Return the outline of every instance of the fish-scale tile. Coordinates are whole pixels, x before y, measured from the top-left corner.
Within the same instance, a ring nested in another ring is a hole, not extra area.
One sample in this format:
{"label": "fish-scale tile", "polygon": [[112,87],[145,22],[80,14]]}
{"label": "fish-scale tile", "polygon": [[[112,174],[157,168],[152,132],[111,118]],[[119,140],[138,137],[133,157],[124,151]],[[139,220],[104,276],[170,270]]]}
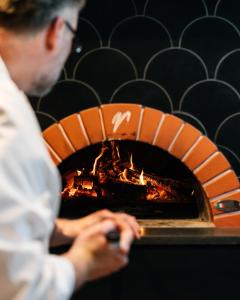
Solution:
{"label": "fish-scale tile", "polygon": [[220,81],[216,81],[214,80],[210,81],[206,81],[200,82],[194,85],[188,89],[182,98],[180,105],[180,109],[191,114],[197,118],[203,123],[206,128],[210,138],[214,139],[216,131],[223,120],[230,115],[235,113],[236,111],[240,111],[240,101],[239,96],[233,88],[225,83]]}
{"label": "fish-scale tile", "polygon": [[81,59],[77,65],[76,65],[74,73],[74,79],[82,81],[90,85],[100,96],[102,103],[108,103],[114,91],[121,85],[126,82],[130,80],[136,79],[137,73],[134,65],[132,61],[123,53],[116,49],[105,48],[101,48],[89,53]]}
{"label": "fish-scale tile", "polygon": [[147,79],[152,80],[158,83],[165,88],[168,92],[172,100],[174,108],[178,109],[180,99],[182,95],[188,87],[195,83],[200,81],[206,79],[208,75],[206,68],[200,57],[199,57],[190,51],[186,49],[171,48],[161,51],[152,58],[147,65],[145,70],[144,77]]}
{"label": "fish-scale tile", "polygon": [[92,23],[80,17],[79,20],[77,30],[77,36],[80,42],[82,47],[82,51],[80,53],[76,53],[73,51],[69,57],[65,65],[66,73],[67,78],[71,78],[73,77],[73,73],[75,66],[80,59],[84,55],[88,52],[94,49],[101,47],[102,43],[100,34],[99,33]]}
{"label": "fish-scale tile", "polygon": [[238,79],[240,75],[239,60],[240,62],[240,49],[236,49],[229,53],[220,60],[217,66],[215,73],[216,78],[220,80],[222,80],[228,83],[234,87],[240,94],[240,83]]}
{"label": "fish-scale tile", "polygon": [[144,80],[133,80],[124,84],[117,89],[114,93],[111,98],[111,102],[114,103],[120,102],[125,103],[135,103],[154,108],[159,109],[165,112],[172,112],[172,102],[166,90],[156,83],[152,81]]}
{"label": "fish-scale tile", "polygon": [[141,77],[145,66],[148,61],[154,54],[163,49],[167,48],[171,46],[171,39],[167,31],[161,23],[151,18],[142,16],[135,16],[127,19],[118,24],[115,28],[110,37],[109,45],[114,48],[119,49],[128,55],[134,61],[139,73]]}
{"label": "fish-scale tile", "polygon": [[114,2],[107,0],[98,1],[100,0],[90,0],[92,1],[87,1],[86,5],[84,9],[81,14],[81,16],[92,23],[96,27],[100,34],[102,38],[104,45],[105,45],[107,41],[112,30],[117,23],[126,18],[135,15],[137,11],[133,1],[129,0],[114,1]]}
{"label": "fish-scale tile", "polygon": [[223,120],[219,125],[215,138],[215,142],[220,145],[225,146],[232,150],[239,158],[240,154],[240,139],[238,138],[238,134],[236,137],[237,131],[239,127],[240,129],[240,112],[236,112],[235,114],[234,111],[232,115],[228,115],[225,120],[223,118]]}
{"label": "fish-scale tile", "polygon": [[192,20],[202,16],[205,16],[207,12],[205,7],[203,1],[199,0],[191,1],[193,0],[183,0],[179,1],[173,0],[162,1],[156,0],[150,0],[146,2],[145,11],[145,15],[151,16],[157,19],[163,23],[168,29],[173,39],[174,45],[177,45],[179,37],[182,31]]}
{"label": "fish-scale tile", "polygon": [[96,106],[100,104],[97,96],[93,89],[89,87],[83,83],[78,82],[69,80],[70,81],[62,81],[55,85],[52,91],[47,95],[42,98],[39,103],[39,110],[43,112],[47,113],[51,115],[58,120],[60,120],[74,113],[92,106]]}
{"label": "fish-scale tile", "polygon": [[234,25],[230,23],[226,20],[216,17],[211,16],[205,17],[195,20],[186,27],[181,36],[180,41],[180,47],[184,47],[189,49],[197,53],[205,62],[207,66],[209,71],[210,77],[214,76],[215,69],[220,59],[226,54],[235,49],[240,47],[240,35],[238,31]]}
{"label": "fish-scale tile", "polygon": [[218,1],[217,6],[216,4],[215,11],[216,15],[221,17],[231,22],[239,29],[240,29],[239,11],[239,7],[238,2],[237,2],[234,0],[220,0],[222,1]]}

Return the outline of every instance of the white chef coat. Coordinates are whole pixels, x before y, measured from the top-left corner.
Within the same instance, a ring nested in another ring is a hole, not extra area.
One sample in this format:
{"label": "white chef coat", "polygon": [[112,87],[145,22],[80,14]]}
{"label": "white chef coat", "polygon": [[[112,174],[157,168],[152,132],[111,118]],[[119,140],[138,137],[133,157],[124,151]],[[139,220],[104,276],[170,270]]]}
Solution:
{"label": "white chef coat", "polygon": [[73,266],[66,258],[49,254],[48,247],[49,239],[54,226],[54,220],[58,212],[59,206],[60,179],[57,169],[52,163],[41,135],[41,131],[33,111],[24,94],[19,90],[11,79],[3,60],[0,57],[0,300],[22,299],[27,300],[46,300],[50,299],[59,300],[69,299],[74,289],[75,277]]}

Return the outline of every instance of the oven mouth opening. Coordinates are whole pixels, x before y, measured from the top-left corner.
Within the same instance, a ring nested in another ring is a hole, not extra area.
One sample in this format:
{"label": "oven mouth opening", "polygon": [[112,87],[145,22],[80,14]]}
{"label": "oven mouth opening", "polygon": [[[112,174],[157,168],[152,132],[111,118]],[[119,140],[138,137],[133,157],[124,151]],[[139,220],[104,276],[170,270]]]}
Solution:
{"label": "oven mouth opening", "polygon": [[[113,211],[119,211],[128,213],[142,220],[174,220],[190,220],[210,221],[206,198],[201,186],[191,171],[179,160],[161,148],[143,142],[126,140],[119,140],[117,141],[109,141],[88,146],[70,156],[59,165],[59,169],[62,176],[63,192],[60,213],[60,217],[75,218],[82,217],[101,209],[109,209]],[[103,155],[101,155],[104,147],[107,149]],[[72,190],[70,192],[69,185],[70,181]],[[72,194],[73,190],[78,192]]]}

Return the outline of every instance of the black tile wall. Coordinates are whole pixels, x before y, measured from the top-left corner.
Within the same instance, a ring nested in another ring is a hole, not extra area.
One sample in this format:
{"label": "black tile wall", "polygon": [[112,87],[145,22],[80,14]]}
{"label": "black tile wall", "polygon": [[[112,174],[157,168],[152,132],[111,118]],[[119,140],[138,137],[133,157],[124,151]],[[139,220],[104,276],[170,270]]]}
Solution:
{"label": "black tile wall", "polygon": [[43,129],[58,120],[77,111],[104,103],[117,102],[130,102],[139,103],[171,113],[185,120],[199,129],[217,144],[232,164],[239,177],[240,175],[240,3],[235,0],[93,0],[88,0],[87,5],[81,15],[79,22],[78,34],[83,46],[82,54],[73,54],[69,59],[59,81],[49,95],[34,101],[34,107]]}

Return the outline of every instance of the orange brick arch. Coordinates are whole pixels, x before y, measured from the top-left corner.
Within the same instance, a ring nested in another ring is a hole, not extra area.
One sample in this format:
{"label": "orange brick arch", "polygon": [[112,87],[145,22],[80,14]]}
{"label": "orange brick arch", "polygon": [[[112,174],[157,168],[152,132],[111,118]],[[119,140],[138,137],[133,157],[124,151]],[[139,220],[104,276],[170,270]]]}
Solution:
{"label": "orange brick arch", "polygon": [[240,212],[228,213],[224,213],[216,208],[219,201],[231,199],[240,200],[240,191],[238,178],[232,169],[228,161],[218,149],[216,145],[199,131],[191,125],[172,115],[166,114],[161,111],[136,104],[107,104],[100,107],[96,107],[73,114],[65,118],[46,129],[43,133],[44,138],[54,163],[58,165],[64,160],[79,150],[89,145],[98,143],[108,139],[124,139],[140,141],[153,145],[165,150],[170,154],[182,161],[195,175],[202,187],[206,195],[215,225],[219,227],[240,227]]}

